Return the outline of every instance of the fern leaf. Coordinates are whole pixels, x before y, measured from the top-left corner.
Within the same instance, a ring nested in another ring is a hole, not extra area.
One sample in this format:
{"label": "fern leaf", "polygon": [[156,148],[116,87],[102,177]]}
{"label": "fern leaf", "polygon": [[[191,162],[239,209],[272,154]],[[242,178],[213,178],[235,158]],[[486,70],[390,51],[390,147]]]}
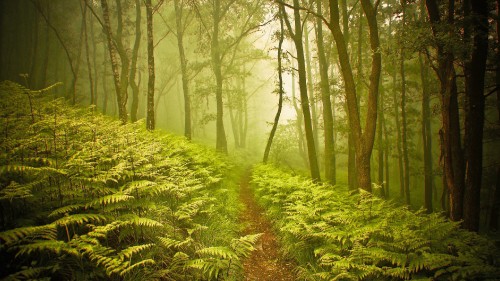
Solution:
{"label": "fern leaf", "polygon": [[119,256],[122,260],[129,259],[133,256],[131,255],[137,254],[137,253],[145,250],[154,246],[153,242],[148,244],[145,244],[141,245],[131,246],[123,250],[118,254]]}
{"label": "fern leaf", "polygon": [[87,207],[91,207],[97,205],[101,205],[103,206],[116,203],[130,200],[134,198],[133,196],[128,195],[121,193],[114,193],[116,194],[107,195],[100,198],[96,199],[91,202],[87,204]]}
{"label": "fern leaf", "polygon": [[33,237],[38,238],[50,240],[51,239],[55,239],[57,232],[57,230],[54,224],[48,224],[50,225],[36,226],[25,227],[17,228],[13,229],[2,232],[0,232],[0,240],[3,240],[2,246],[5,245],[11,245],[19,242],[23,239],[28,237],[33,238]]}
{"label": "fern leaf", "polygon": [[79,224],[79,225],[90,222],[103,222],[107,220],[107,217],[103,215],[99,214],[75,214],[71,215],[65,216],[55,221],[54,220],[54,224],[61,226],[63,226],[73,224]]}
{"label": "fern leaf", "polygon": [[76,210],[78,210],[85,207],[85,205],[81,204],[73,204],[75,205],[70,205],[64,206],[53,211],[47,216],[51,217],[55,217],[55,216],[67,214]]}

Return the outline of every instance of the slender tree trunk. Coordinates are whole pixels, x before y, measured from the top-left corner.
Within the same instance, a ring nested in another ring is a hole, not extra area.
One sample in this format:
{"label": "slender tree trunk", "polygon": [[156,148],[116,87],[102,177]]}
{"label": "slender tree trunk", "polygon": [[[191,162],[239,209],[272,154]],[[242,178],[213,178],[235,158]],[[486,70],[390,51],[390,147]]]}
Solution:
{"label": "slender tree trunk", "polygon": [[[92,51],[93,56],[92,61],[93,59],[94,82],[93,84],[94,88],[93,93],[94,91],[94,104],[97,105],[98,103],[98,83],[99,79],[98,75],[97,54],[97,46],[94,29],[94,25],[92,21],[90,19],[90,30],[92,42],[92,47],[93,53]],[[105,54],[104,52],[104,57],[106,57]]]}
{"label": "slender tree trunk", "polygon": [[[305,146],[303,127],[303,115],[301,110],[299,106],[298,105],[296,95],[295,93],[296,89],[295,75],[292,72],[292,104],[295,110],[297,118],[296,127],[297,125],[298,141],[298,145],[299,153],[304,162],[305,167],[309,166],[309,164],[305,150]],[[293,61],[292,62],[292,68],[294,68]]]}
{"label": "slender tree trunk", "polygon": [[139,86],[136,82],[137,64],[138,56],[138,52],[140,47],[141,35],[141,4],[140,0],[135,0],[136,15],[135,22],[135,39],[132,54],[130,70],[130,75],[129,79],[130,81],[130,85],[132,89],[132,99],[130,115],[132,123],[138,121],[137,113],[138,115],[139,99]]}
{"label": "slender tree trunk", "polygon": [[423,61],[422,55],[419,53],[419,60],[422,90],[422,125],[421,123],[422,131],[422,137],[424,160],[424,206],[429,214],[433,212],[433,175],[432,152],[431,124],[430,105],[430,91],[428,86],[429,80],[427,66]]}
{"label": "slender tree trunk", "polygon": [[151,0],[146,0],[147,31],[147,38],[148,60],[148,81],[147,102],[147,106],[146,125],[148,130],[154,130],[155,128],[154,92],[155,82],[155,68],[154,53],[153,30],[153,16]]}
{"label": "slender tree trunk", "polygon": [[[497,170],[497,179],[493,194],[493,202],[491,210],[489,225],[489,229],[493,231],[498,230],[498,224],[500,213],[500,165],[498,165]],[[498,117],[498,123],[500,126],[500,68],[497,67],[495,74],[496,90],[496,94],[497,104],[496,102]],[[498,46],[500,46],[500,20],[496,20],[496,38]],[[500,17],[500,0],[496,0],[496,7],[497,17]],[[497,64],[500,64],[500,48],[497,48],[496,52],[496,56]]]}
{"label": "slender tree trunk", "polygon": [[279,86],[278,92],[279,96],[278,103],[278,108],[274,120],[273,126],[270,133],[266,146],[263,159],[263,163],[267,163],[274,136],[278,125],[283,103],[283,95],[284,93],[283,88],[282,65],[282,47],[284,39],[284,32],[283,19],[285,11],[281,5],[280,8],[279,16],[280,20],[280,33],[278,47],[277,55],[278,65],[278,88]]}
{"label": "slender tree trunk", "polygon": [[223,84],[222,69],[221,52],[219,44],[219,24],[221,20],[221,5],[220,0],[214,0],[213,15],[213,30],[211,40],[211,46],[212,68],[215,76],[216,84],[216,105],[217,109],[216,124],[216,150],[223,153],[227,153],[227,141],[224,127],[223,118],[223,97],[222,88]]}
{"label": "slender tree trunk", "polygon": [[383,137],[385,125],[384,110],[384,93],[383,89],[380,93],[379,110],[379,124],[377,128],[378,159],[378,184],[380,187],[382,199],[386,197],[385,191],[384,176],[384,148]]}
{"label": "slender tree trunk", "polygon": [[[50,28],[49,24],[46,23],[45,38],[45,45],[44,43],[45,48],[44,57],[42,65],[41,80],[41,86],[44,87],[46,86],[47,82],[48,65],[49,65],[50,52],[51,48],[50,47],[50,33],[49,35]],[[47,20],[50,21],[50,2],[47,2]]]}
{"label": "slender tree trunk", "polygon": [[[411,204],[410,190],[409,186],[410,182],[410,175],[409,156],[407,140],[407,127],[406,104],[406,89],[405,60],[405,50],[401,39],[400,45],[401,44],[400,70],[401,80],[401,123],[402,135],[401,133],[402,141],[403,167],[404,179],[403,183],[405,199],[407,205],[410,206]],[[404,34],[406,26],[406,0],[401,0],[402,12],[402,27],[401,38],[404,38]]]}
{"label": "slender tree trunk", "polygon": [[90,97],[90,103],[91,105],[95,105],[96,103],[95,99],[94,84],[92,73],[92,67],[90,59],[90,53],[89,55],[90,50],[88,41],[87,22],[86,18],[87,10],[87,6],[85,3],[81,4],[80,3],[82,11],[83,10],[82,14],[83,20],[84,34],[84,38],[85,50],[87,66],[89,83]]}
{"label": "slender tree trunk", "polygon": [[[126,107],[127,99],[126,95],[127,91],[128,82],[123,80],[128,80],[128,57],[120,55],[121,61],[121,76],[119,70],[119,64],[118,59],[119,51],[121,43],[121,37],[117,34],[116,46],[113,42],[113,34],[111,28],[109,14],[109,8],[106,0],[101,0],[101,5],[103,12],[103,22],[108,44],[108,49],[110,57],[110,61],[112,66],[113,75],[115,87],[119,116],[120,119],[123,124],[127,123],[128,119]],[[119,15],[122,12],[117,7]],[[119,27],[121,24],[119,18]],[[119,1],[117,0],[117,4]]]}
{"label": "slender tree trunk", "polygon": [[299,79],[299,85],[302,111],[304,118],[304,126],[307,146],[309,165],[311,174],[311,178],[315,181],[319,182],[321,181],[319,168],[317,159],[316,148],[314,143],[314,139],[311,116],[309,99],[307,91],[307,84],[306,73],[305,56],[302,41],[303,36],[302,31],[303,26],[302,25],[299,7],[299,0],[293,0],[294,12],[294,30],[292,27],[285,12],[285,20],[289,31],[292,36],[296,48]]}
{"label": "slender tree trunk", "polygon": [[[325,166],[325,178],[330,184],[335,185],[336,183],[336,162],[334,150],[334,129],[332,105],[330,98],[330,93],[328,77],[328,65],[326,61],[325,50],[323,42],[323,24],[320,18],[316,16],[316,39],[318,51],[318,57],[320,72],[320,84],[323,113],[324,136]],[[321,15],[322,13],[322,5],[320,0],[316,0],[317,13]]]}
{"label": "slender tree trunk", "polygon": [[311,52],[309,46],[309,29],[306,22],[304,25],[304,34],[303,32],[304,38],[304,52],[306,66],[307,82],[307,88],[309,95],[310,106],[313,135],[314,143],[316,148],[319,149],[318,124],[318,120],[316,106],[316,98],[314,92],[312,68],[311,59]]}
{"label": "slender tree trunk", "polygon": [[179,52],[179,56],[181,68],[182,83],[184,100],[184,134],[187,139],[191,140],[192,136],[191,121],[191,106],[189,90],[188,79],[187,66],[187,62],[184,49],[184,29],[182,25],[183,7],[180,5],[179,0],[175,0],[174,4],[176,19],[177,43]]}
{"label": "slender tree trunk", "polygon": [[480,213],[480,194],[482,182],[483,134],[484,119],[485,97],[484,95],[486,64],[488,52],[488,34],[489,30],[488,17],[489,10],[488,5],[488,1],[483,0],[470,1],[473,15],[473,46],[470,62],[466,64],[466,98],[464,135],[465,161],[464,219],[463,226],[467,229],[474,231],[479,231]]}

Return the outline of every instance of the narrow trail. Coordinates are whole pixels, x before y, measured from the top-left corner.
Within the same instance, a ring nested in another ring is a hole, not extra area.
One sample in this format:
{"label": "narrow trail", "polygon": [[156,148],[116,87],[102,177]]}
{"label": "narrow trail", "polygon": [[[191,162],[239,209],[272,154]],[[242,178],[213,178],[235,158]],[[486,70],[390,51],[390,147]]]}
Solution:
{"label": "narrow trail", "polygon": [[244,263],[245,281],[290,281],[295,280],[294,269],[292,262],[284,260],[280,254],[278,242],[272,230],[272,225],[264,216],[263,210],[258,206],[253,193],[249,186],[250,176],[251,172],[247,171],[240,180],[240,201],[244,204],[245,209],[240,218],[241,221],[246,227],[243,234],[263,233],[256,246],[256,250],[252,254]]}

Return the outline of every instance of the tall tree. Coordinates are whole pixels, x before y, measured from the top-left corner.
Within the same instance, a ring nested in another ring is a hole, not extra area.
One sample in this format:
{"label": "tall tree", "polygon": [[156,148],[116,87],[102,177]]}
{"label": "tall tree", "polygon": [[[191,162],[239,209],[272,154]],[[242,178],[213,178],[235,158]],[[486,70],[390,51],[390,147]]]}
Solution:
{"label": "tall tree", "polygon": [[[320,18],[316,16],[316,39],[320,72],[320,87],[323,112],[324,140],[324,148],[325,178],[330,184],[335,185],[336,183],[336,161],[334,147],[334,129],[332,105],[330,97],[330,91],[328,73],[328,67],[325,52],[323,33],[323,24]],[[318,15],[322,15],[322,5],[321,0],[316,0],[316,11]]]}
{"label": "tall tree", "polygon": [[[101,0],[101,6],[103,14],[103,25],[107,40],[110,59],[112,69],[117,101],[119,117],[123,124],[127,123],[128,119],[126,106],[128,97],[127,89],[128,85],[129,65],[129,60],[122,42],[122,36],[123,26],[121,4],[121,0],[116,0],[118,24],[116,37],[113,36],[110,20],[109,11],[107,0]],[[121,70],[119,69],[121,61]],[[120,58],[120,62],[118,61],[118,57]]]}
{"label": "tall tree", "polygon": [[403,189],[405,197],[406,204],[409,206],[411,202],[409,183],[410,185],[410,174],[408,145],[407,136],[408,132],[407,119],[407,112],[406,105],[407,95],[406,91],[405,56],[405,48],[403,42],[405,34],[406,26],[406,0],[401,0],[402,14],[402,28],[400,33],[401,37],[400,62],[401,88],[401,130],[403,163]]}
{"label": "tall tree", "polygon": [[280,23],[279,40],[277,52],[278,68],[278,93],[279,97],[278,102],[278,108],[274,120],[273,126],[270,133],[266,146],[263,159],[263,163],[267,163],[274,136],[276,132],[280,117],[283,105],[283,98],[284,94],[283,87],[283,78],[282,74],[283,70],[282,65],[282,47],[284,39],[284,32],[283,13],[285,12],[282,6],[280,6],[278,16]]}
{"label": "tall tree", "polygon": [[489,26],[488,19],[489,9],[487,0],[475,0],[473,1],[464,1],[470,3],[473,18],[472,23],[473,40],[472,45],[472,52],[465,66],[466,103],[465,110],[464,141],[465,176],[464,197],[464,227],[470,230],[479,231],[480,209],[480,195],[482,179],[483,149],[483,136],[485,97],[484,95],[486,64],[488,53],[488,40]]}
{"label": "tall tree", "polygon": [[433,211],[433,201],[432,197],[433,183],[433,174],[432,151],[431,124],[430,99],[430,92],[428,84],[429,77],[428,74],[428,65],[424,61],[421,54],[419,54],[419,61],[422,91],[422,110],[421,125],[422,137],[424,160],[424,206],[429,214]]}
{"label": "tall tree", "polygon": [[176,21],[176,31],[177,43],[179,54],[180,63],[181,69],[181,73],[182,85],[184,101],[184,134],[189,141],[192,137],[191,120],[191,105],[189,89],[189,81],[187,69],[187,61],[185,53],[184,44],[184,36],[185,26],[182,21],[184,14],[184,2],[180,2],[180,0],[174,0],[174,4]]}
{"label": "tall tree", "polygon": [[[313,132],[309,99],[307,89],[307,79],[304,49],[302,39],[303,41],[303,26],[301,20],[299,1],[297,0],[293,0],[294,20],[294,28],[291,24],[286,11],[283,13],[285,22],[290,35],[294,43],[296,50],[298,69],[300,97],[303,117],[308,156],[310,171],[312,179],[319,182],[321,180],[316,151]],[[284,9],[284,5],[280,3],[281,9]]]}
{"label": "tall tree", "polygon": [[335,41],[337,47],[342,76],[344,81],[349,123],[356,149],[356,162],[360,188],[371,192],[370,159],[373,147],[375,136],[377,116],[377,104],[380,78],[381,68],[381,56],[379,48],[379,41],[378,28],[376,16],[377,5],[373,5],[369,0],[361,0],[362,7],[366,17],[369,27],[370,45],[372,52],[372,58],[370,78],[367,103],[367,113],[364,131],[362,131],[356,89],[346,42],[339,23],[339,13],[338,0],[329,0],[330,6],[330,22],[329,26]]}
{"label": "tall tree", "polygon": [[155,115],[154,98],[155,76],[155,66],[154,53],[153,30],[153,13],[151,0],[146,0],[147,31],[147,38],[148,60],[148,80],[147,103],[146,126],[148,130],[155,130]]}
{"label": "tall tree", "polygon": [[130,113],[131,121],[133,122],[137,121],[137,117],[139,104],[139,86],[136,80],[138,54],[140,46],[141,36],[141,5],[140,0],[135,0],[135,12],[136,16],[135,21],[135,38],[132,53],[131,61],[129,78],[132,91],[132,100]]}

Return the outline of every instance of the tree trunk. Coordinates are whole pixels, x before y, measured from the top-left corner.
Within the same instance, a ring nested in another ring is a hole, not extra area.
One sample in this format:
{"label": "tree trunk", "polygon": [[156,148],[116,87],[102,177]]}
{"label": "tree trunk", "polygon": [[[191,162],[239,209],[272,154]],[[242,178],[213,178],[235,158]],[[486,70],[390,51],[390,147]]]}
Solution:
{"label": "tree trunk", "polygon": [[419,60],[422,91],[422,111],[421,124],[424,161],[424,206],[428,213],[433,213],[433,174],[432,151],[431,125],[430,104],[430,91],[428,85],[429,81],[427,65],[423,61],[422,55],[419,53]]}
{"label": "tree trunk", "polygon": [[367,114],[364,132],[362,134],[359,110],[357,102],[357,95],[354,80],[344,37],[340,28],[339,19],[338,0],[330,0],[330,16],[331,22],[330,26],[338,51],[342,75],[344,79],[349,122],[353,137],[356,149],[356,160],[359,182],[359,187],[371,193],[370,158],[374,142],[375,136],[377,116],[377,109],[378,89],[380,80],[381,64],[381,55],[379,51],[379,45],[378,28],[376,18],[376,10],[369,0],[362,0],[361,3],[368,22],[370,38],[370,46],[372,50],[372,58],[369,88],[367,106]]}
{"label": "tree trunk", "polygon": [[302,25],[299,4],[299,0],[293,0],[294,12],[294,30],[292,27],[285,12],[285,20],[289,31],[292,36],[296,48],[299,79],[299,85],[302,111],[304,118],[304,125],[308,156],[311,178],[315,181],[319,182],[321,181],[314,140],[311,116],[309,99],[307,91],[307,84],[306,73],[305,56],[302,41],[303,34],[302,33]]}
{"label": "tree trunk", "polygon": [[318,126],[318,120],[316,106],[316,98],[314,92],[312,69],[311,58],[311,52],[309,46],[309,29],[306,22],[303,29],[304,31],[303,36],[304,34],[304,51],[306,68],[307,80],[307,88],[309,96],[311,115],[314,144],[317,149],[319,149]]}
{"label": "tree trunk", "polygon": [[383,137],[385,125],[384,114],[384,93],[383,89],[380,93],[379,110],[379,125],[377,129],[378,159],[378,183],[381,193],[381,197],[384,198],[386,197],[385,191],[384,176],[384,148]]}
{"label": "tree trunk", "polygon": [[[309,166],[309,164],[305,150],[304,139],[304,133],[302,128],[303,119],[303,115],[301,110],[299,106],[298,105],[296,95],[295,93],[296,89],[295,76],[292,72],[292,104],[295,110],[297,118],[296,124],[298,136],[298,147],[299,153],[304,162],[305,167]],[[292,68],[294,68],[294,65],[292,60]]]}
{"label": "tree trunk", "polygon": [[[119,70],[119,66],[118,57],[120,48],[118,43],[121,43],[121,37],[117,34],[116,46],[113,42],[113,34],[111,28],[109,14],[109,8],[106,0],[101,0],[101,5],[103,12],[103,21],[105,33],[107,38],[109,55],[110,55],[110,60],[112,67],[114,81],[119,115],[120,120],[124,125],[128,120],[126,107],[127,99],[126,95],[128,83],[123,81],[128,79],[127,74],[128,72],[128,58],[124,57],[120,54],[121,62],[121,76]],[[121,13],[120,9],[117,7],[119,15]],[[120,22],[121,18],[119,18],[119,26],[121,26]],[[119,0],[116,1],[119,3]]]}
{"label": "tree trunk", "polygon": [[139,50],[141,38],[141,5],[140,0],[135,0],[136,15],[135,22],[135,39],[132,54],[130,70],[130,75],[129,79],[130,81],[130,85],[132,89],[132,99],[130,115],[132,123],[138,121],[137,113],[138,115],[139,99],[139,85],[135,81],[137,69],[138,52]]}
{"label": "tree trunk", "polygon": [[227,141],[224,127],[223,118],[223,105],[222,88],[223,84],[222,69],[221,53],[219,43],[219,24],[221,20],[221,5],[220,0],[215,0],[213,10],[213,30],[211,40],[211,46],[212,68],[215,76],[216,82],[216,105],[217,109],[216,124],[216,150],[223,153],[227,153]]}
{"label": "tree trunk", "polygon": [[[334,150],[334,129],[332,105],[330,98],[330,93],[328,77],[328,65],[326,61],[322,26],[323,24],[320,18],[316,16],[316,39],[318,51],[318,57],[320,72],[320,84],[323,113],[324,135],[325,178],[330,184],[335,185],[336,183],[336,162]],[[321,15],[322,13],[322,5],[320,0],[316,0],[317,13]]]}
{"label": "tree trunk", "polygon": [[147,101],[147,105],[146,126],[148,130],[154,130],[155,128],[154,92],[155,82],[155,68],[154,53],[153,30],[153,14],[151,0],[146,0],[147,31],[147,38],[148,60],[148,82]]}
{"label": "tree trunk", "polygon": [[[449,198],[450,211],[449,215],[451,220],[458,221],[463,218],[464,169],[459,121],[458,100],[458,94],[456,82],[456,75],[454,65],[454,55],[446,48],[441,44],[438,43],[437,47],[438,59],[438,65],[437,72],[440,82],[442,125],[441,133],[442,135],[442,155],[444,171]],[[438,25],[442,23],[441,15],[438,5],[435,0],[426,0],[426,5],[431,24],[432,31],[434,37],[449,36],[439,29]],[[454,21],[454,1],[449,1],[446,16],[446,23],[453,27]]]}
{"label": "tree trunk", "polygon": [[96,105],[95,101],[94,84],[92,73],[92,67],[90,59],[90,53],[89,55],[90,50],[88,41],[87,22],[86,18],[87,10],[87,6],[84,2],[82,6],[83,11],[82,15],[84,22],[83,21],[84,33],[84,38],[85,50],[87,66],[89,83],[90,95],[90,104],[92,105]]}
{"label": "tree trunk", "polygon": [[175,0],[174,4],[176,19],[177,43],[179,52],[179,56],[181,68],[181,73],[182,83],[184,102],[184,134],[187,139],[191,140],[192,136],[191,119],[191,106],[189,90],[188,79],[187,66],[187,62],[184,49],[184,29],[182,25],[183,8],[179,2],[179,0]]}
{"label": "tree trunk", "polygon": [[284,33],[283,18],[285,13],[284,8],[280,5],[279,19],[280,17],[280,32],[279,39],[277,56],[278,64],[278,95],[279,93],[278,108],[274,120],[273,126],[270,133],[266,146],[263,159],[263,163],[267,163],[274,136],[278,125],[283,103],[283,89],[282,66],[282,47],[284,39]]}
{"label": "tree trunk", "polygon": [[[403,39],[400,40],[401,47],[400,67],[401,83],[401,126],[402,132],[401,136],[402,140],[403,167],[403,173],[404,175],[403,180],[403,185],[406,205],[411,206],[409,182],[410,184],[410,175],[409,156],[407,140],[407,127],[406,104],[406,84],[405,67],[404,63],[405,59],[405,52],[403,44]],[[402,30],[401,38],[405,38],[404,37],[404,31],[406,27],[406,15],[405,11],[406,5],[406,0],[401,0],[402,12]]]}
{"label": "tree trunk", "polygon": [[488,18],[488,1],[484,0],[470,1],[473,15],[473,47],[470,62],[466,64],[466,96],[464,136],[465,159],[464,214],[464,228],[474,231],[479,231],[480,213],[480,195],[482,180],[483,135],[485,99],[484,93],[486,64],[488,52],[488,33],[489,29]]}

